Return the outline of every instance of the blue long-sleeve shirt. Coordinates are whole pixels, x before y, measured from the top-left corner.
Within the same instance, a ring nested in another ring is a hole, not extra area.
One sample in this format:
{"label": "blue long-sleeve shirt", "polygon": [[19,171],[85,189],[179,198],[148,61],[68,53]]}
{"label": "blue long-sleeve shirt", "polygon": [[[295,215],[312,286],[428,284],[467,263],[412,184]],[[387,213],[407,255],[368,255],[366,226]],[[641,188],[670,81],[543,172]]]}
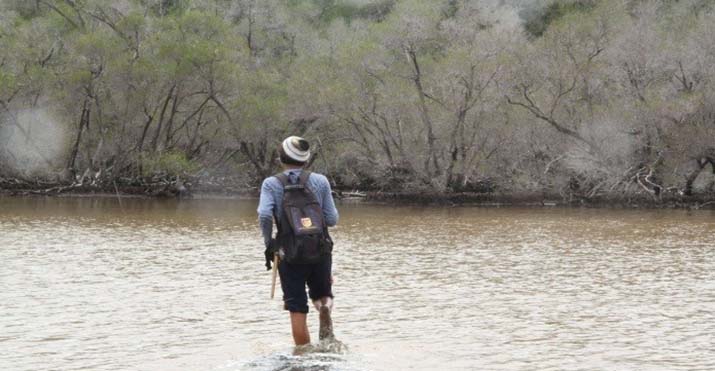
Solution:
{"label": "blue long-sleeve shirt", "polygon": [[[257,211],[259,216],[259,221],[265,244],[267,248],[271,239],[274,214],[280,220],[282,213],[283,189],[283,185],[277,178],[272,176],[265,179],[262,184],[259,203]],[[324,175],[316,173],[311,173],[307,181],[306,186],[312,191],[321,207],[327,226],[335,226],[339,218],[339,214],[335,206],[331,190],[330,183]],[[288,175],[290,183],[296,183],[303,169],[292,169],[284,171],[284,174]]]}

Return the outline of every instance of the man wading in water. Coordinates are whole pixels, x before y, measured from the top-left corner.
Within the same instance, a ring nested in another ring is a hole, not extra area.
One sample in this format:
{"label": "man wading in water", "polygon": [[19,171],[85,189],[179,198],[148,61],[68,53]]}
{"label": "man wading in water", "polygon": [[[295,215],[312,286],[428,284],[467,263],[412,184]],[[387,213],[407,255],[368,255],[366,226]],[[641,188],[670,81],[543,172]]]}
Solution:
{"label": "man wading in water", "polygon": [[[266,248],[266,266],[270,269],[274,254],[278,254],[280,261],[278,267],[285,309],[290,312],[292,335],[296,345],[310,344],[310,338],[307,322],[308,304],[305,286],[309,287],[309,296],[319,313],[320,321],[319,339],[333,339],[331,316],[333,294],[331,270],[332,262],[331,252],[333,243],[328,233],[328,226],[335,226],[338,220],[338,213],[333,200],[329,182],[324,175],[309,172],[303,169],[310,157],[310,145],[304,138],[292,136],[285,139],[279,148],[280,161],[283,167],[282,172],[263,181],[258,209],[260,225]],[[275,218],[277,229],[276,237],[272,239],[272,227]]]}

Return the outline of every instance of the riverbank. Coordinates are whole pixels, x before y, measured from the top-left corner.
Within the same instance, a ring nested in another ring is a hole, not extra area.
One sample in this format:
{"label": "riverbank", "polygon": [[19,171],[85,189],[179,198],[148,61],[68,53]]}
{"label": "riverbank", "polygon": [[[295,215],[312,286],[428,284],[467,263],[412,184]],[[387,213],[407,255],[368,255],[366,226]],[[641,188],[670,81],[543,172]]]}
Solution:
{"label": "riverbank", "polygon": [[365,196],[365,201],[385,203],[459,206],[464,205],[501,207],[512,206],[551,207],[632,208],[669,209],[715,209],[715,195],[699,195],[691,196],[669,195],[656,198],[649,195],[638,194],[629,196],[622,195],[604,196],[589,198],[574,196],[566,197],[559,195],[544,193],[445,193],[404,193],[370,192]]}
{"label": "riverbank", "polygon": [[[364,192],[339,188],[333,191],[335,198],[344,202],[353,202],[404,205],[506,207],[568,207],[613,208],[682,209],[715,209],[715,195],[700,195],[688,196],[668,194],[657,198],[647,194],[601,196],[588,198],[571,195],[566,196],[541,192],[525,193],[482,193],[392,192],[372,191]],[[15,187],[8,187],[8,183],[0,184],[0,196],[23,197],[43,196],[56,197],[109,197],[132,198],[174,198],[213,199],[253,199],[259,197],[259,189],[255,187],[235,187],[212,184],[193,185],[189,183],[173,182],[123,186],[115,185],[107,186],[85,185],[60,185],[39,182],[35,184],[22,183]]]}

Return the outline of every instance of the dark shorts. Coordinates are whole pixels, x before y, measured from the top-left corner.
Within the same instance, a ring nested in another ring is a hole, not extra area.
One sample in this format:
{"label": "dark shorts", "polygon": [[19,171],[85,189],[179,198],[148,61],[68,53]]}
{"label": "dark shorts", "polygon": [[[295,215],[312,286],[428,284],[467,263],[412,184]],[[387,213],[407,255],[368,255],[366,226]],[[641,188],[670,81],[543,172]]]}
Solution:
{"label": "dark shorts", "polygon": [[[291,264],[284,262],[280,262],[278,269],[279,270],[281,286],[283,293],[284,309],[293,312],[308,313],[308,304],[307,297],[309,296],[312,300],[316,300],[322,297],[333,297],[332,292],[331,274],[332,262],[331,256],[327,256],[322,262],[314,264]],[[306,283],[310,293],[306,296]]]}

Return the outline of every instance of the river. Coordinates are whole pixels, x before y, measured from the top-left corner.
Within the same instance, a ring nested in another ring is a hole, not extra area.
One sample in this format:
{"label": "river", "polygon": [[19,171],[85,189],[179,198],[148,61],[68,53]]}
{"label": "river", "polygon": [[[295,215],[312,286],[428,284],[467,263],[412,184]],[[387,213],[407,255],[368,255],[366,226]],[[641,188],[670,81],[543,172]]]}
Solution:
{"label": "river", "polygon": [[[335,334],[349,349],[343,354],[312,354],[293,356],[288,318],[279,299],[269,300],[270,273],[265,271],[254,200],[157,200],[98,198],[0,198],[0,370],[22,371],[109,370],[610,370],[715,370],[715,213],[711,211],[532,208],[441,208],[355,204],[340,204],[341,222],[332,232],[336,244],[334,258]],[[317,339],[317,314],[310,312],[308,325]]]}

